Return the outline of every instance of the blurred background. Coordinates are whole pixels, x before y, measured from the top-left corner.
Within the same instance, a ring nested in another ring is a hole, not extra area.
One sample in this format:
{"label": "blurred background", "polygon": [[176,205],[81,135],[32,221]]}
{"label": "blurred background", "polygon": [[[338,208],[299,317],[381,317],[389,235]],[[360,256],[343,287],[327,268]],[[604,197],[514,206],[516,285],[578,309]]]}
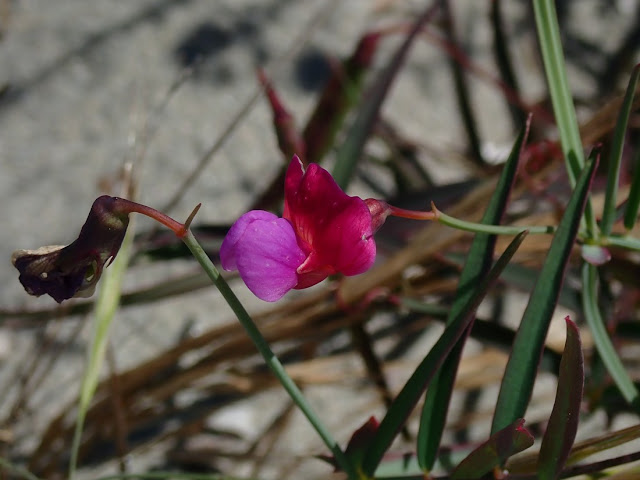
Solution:
{"label": "blurred background", "polygon": [[[127,168],[134,164],[138,200],[183,220],[198,202],[203,204],[195,222],[213,255],[226,226],[249,209],[287,162],[278,148],[269,105],[255,75],[262,66],[301,130],[313,111],[325,84],[367,31],[386,29],[364,80],[361,96],[350,111],[335,143],[339,146],[370,89],[405,36],[408,26],[431,2],[384,0],[271,0],[139,0],[135,1],[79,0],[0,0],[0,266],[0,456],[24,466],[40,478],[64,478],[78,390],[91,332],[90,303],[78,299],[58,306],[51,298],[30,298],[23,290],[9,261],[13,250],[69,243],[76,237],[94,199],[102,193],[120,195]],[[82,479],[125,471],[173,470],[229,474],[261,479],[328,478],[332,468],[312,456],[327,453],[256,356],[225,303],[175,242],[159,234],[137,241],[134,262],[124,281],[125,303],[113,325],[104,378],[88,418],[80,461]],[[452,0],[414,43],[390,90],[349,192],[357,195],[395,198],[398,203],[424,209],[433,198],[443,210],[497,172],[529,110],[535,110],[531,143],[555,139],[530,2]],[[380,308],[368,319],[367,342],[373,338],[388,382],[381,383],[366,360],[367,344],[359,348],[344,328],[356,321],[329,301],[330,285],[291,294],[276,309],[254,298],[239,281],[232,286],[268,332],[312,402],[342,443],[371,415],[383,413],[385,393],[396,391],[442,328],[427,315],[414,317]],[[624,91],[632,66],[640,60],[640,4],[634,0],[558,2],[559,16],[572,91],[588,143],[595,144],[612,130],[601,110]],[[445,442],[471,442],[484,439],[507,350],[481,342],[470,345]],[[422,261],[403,270],[404,280],[426,275],[420,294],[445,302],[455,287],[455,277],[439,263],[430,277]],[[379,263],[403,248],[421,226],[392,224],[378,238],[381,252]],[[506,288],[503,301],[484,304],[483,316],[517,317],[527,294]],[[581,436],[637,421],[635,415],[608,417],[601,411],[584,422]],[[555,376],[540,376],[540,416],[533,410],[528,422],[548,417]],[[568,193],[560,172],[549,184],[558,197],[537,206],[552,214]],[[545,247],[532,245],[528,259],[533,266]],[[540,156],[561,171],[562,163],[545,151]],[[150,232],[153,224],[139,218],[137,232]],[[324,162],[331,167],[334,149],[330,149]],[[308,308],[318,307],[321,323]],[[532,209],[525,197],[521,209]]]}

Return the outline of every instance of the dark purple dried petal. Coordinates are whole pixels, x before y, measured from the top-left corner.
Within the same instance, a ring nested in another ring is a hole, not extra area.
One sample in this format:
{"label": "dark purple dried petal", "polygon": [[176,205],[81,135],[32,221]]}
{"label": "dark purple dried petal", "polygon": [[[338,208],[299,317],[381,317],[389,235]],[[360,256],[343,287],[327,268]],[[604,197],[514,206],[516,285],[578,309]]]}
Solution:
{"label": "dark purple dried petal", "polygon": [[94,203],[77,239],[67,247],[43,247],[37,250],[20,250],[13,253],[12,262],[20,273],[19,280],[29,294],[36,296],[48,294],[58,302],[77,296],[91,296],[107,262],[117,254],[123,240],[128,224],[128,210],[116,197],[100,196]]}

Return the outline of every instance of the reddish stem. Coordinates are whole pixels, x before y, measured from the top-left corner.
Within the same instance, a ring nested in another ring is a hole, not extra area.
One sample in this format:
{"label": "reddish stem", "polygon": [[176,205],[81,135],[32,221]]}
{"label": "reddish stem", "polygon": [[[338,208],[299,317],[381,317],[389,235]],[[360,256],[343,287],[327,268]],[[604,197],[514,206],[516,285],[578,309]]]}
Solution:
{"label": "reddish stem", "polygon": [[389,205],[390,215],[409,219],[422,220],[437,220],[438,216],[437,211],[434,210],[430,211],[417,211],[404,209],[396,207]]}
{"label": "reddish stem", "polygon": [[[129,212],[142,214],[155,220],[173,231],[179,238],[183,238],[187,234],[188,226],[177,221],[165,214],[145,205],[121,198],[115,198],[118,208],[125,212],[129,213]],[[189,218],[189,224],[195,214],[195,213],[199,207],[199,205]]]}

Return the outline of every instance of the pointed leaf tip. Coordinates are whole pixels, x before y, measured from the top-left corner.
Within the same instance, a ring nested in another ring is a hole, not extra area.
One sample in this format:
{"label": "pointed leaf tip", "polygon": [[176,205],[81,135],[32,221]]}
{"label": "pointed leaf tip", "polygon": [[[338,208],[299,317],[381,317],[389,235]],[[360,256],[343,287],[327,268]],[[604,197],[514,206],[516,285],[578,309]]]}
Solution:
{"label": "pointed leaf tip", "polygon": [[578,425],[580,406],[582,400],[584,380],[584,364],[579,331],[575,323],[571,321],[570,316],[565,317],[567,333],[565,347],[562,357],[555,401],[546,432],[542,441],[538,462],[539,478],[553,480],[558,479],[568,457],[576,435]]}

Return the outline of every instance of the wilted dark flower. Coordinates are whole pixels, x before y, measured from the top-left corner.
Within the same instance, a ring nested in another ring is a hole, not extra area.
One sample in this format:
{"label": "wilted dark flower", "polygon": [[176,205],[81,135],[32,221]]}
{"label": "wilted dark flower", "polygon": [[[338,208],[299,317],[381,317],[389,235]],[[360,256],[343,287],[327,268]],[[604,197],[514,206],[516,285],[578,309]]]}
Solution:
{"label": "wilted dark flower", "polygon": [[43,247],[36,250],[17,250],[12,256],[12,263],[20,272],[19,280],[29,294],[36,296],[48,294],[58,302],[77,296],[88,296],[92,294],[106,264],[114,258],[122,243],[129,221],[128,215],[131,210],[126,207],[129,201],[104,195],[96,199],[77,239],[67,247],[55,246]]}
{"label": "wilted dark flower", "polygon": [[36,296],[48,294],[58,302],[77,296],[91,296],[104,269],[118,253],[128,226],[130,213],[140,213],[157,221],[173,231],[178,237],[183,238],[187,233],[189,225],[200,206],[196,207],[185,224],[180,223],[155,209],[126,199],[104,195],[96,199],[77,239],[67,247],[55,246],[45,247],[35,250],[17,250],[12,256],[12,262],[20,273],[19,280],[29,294]]}

